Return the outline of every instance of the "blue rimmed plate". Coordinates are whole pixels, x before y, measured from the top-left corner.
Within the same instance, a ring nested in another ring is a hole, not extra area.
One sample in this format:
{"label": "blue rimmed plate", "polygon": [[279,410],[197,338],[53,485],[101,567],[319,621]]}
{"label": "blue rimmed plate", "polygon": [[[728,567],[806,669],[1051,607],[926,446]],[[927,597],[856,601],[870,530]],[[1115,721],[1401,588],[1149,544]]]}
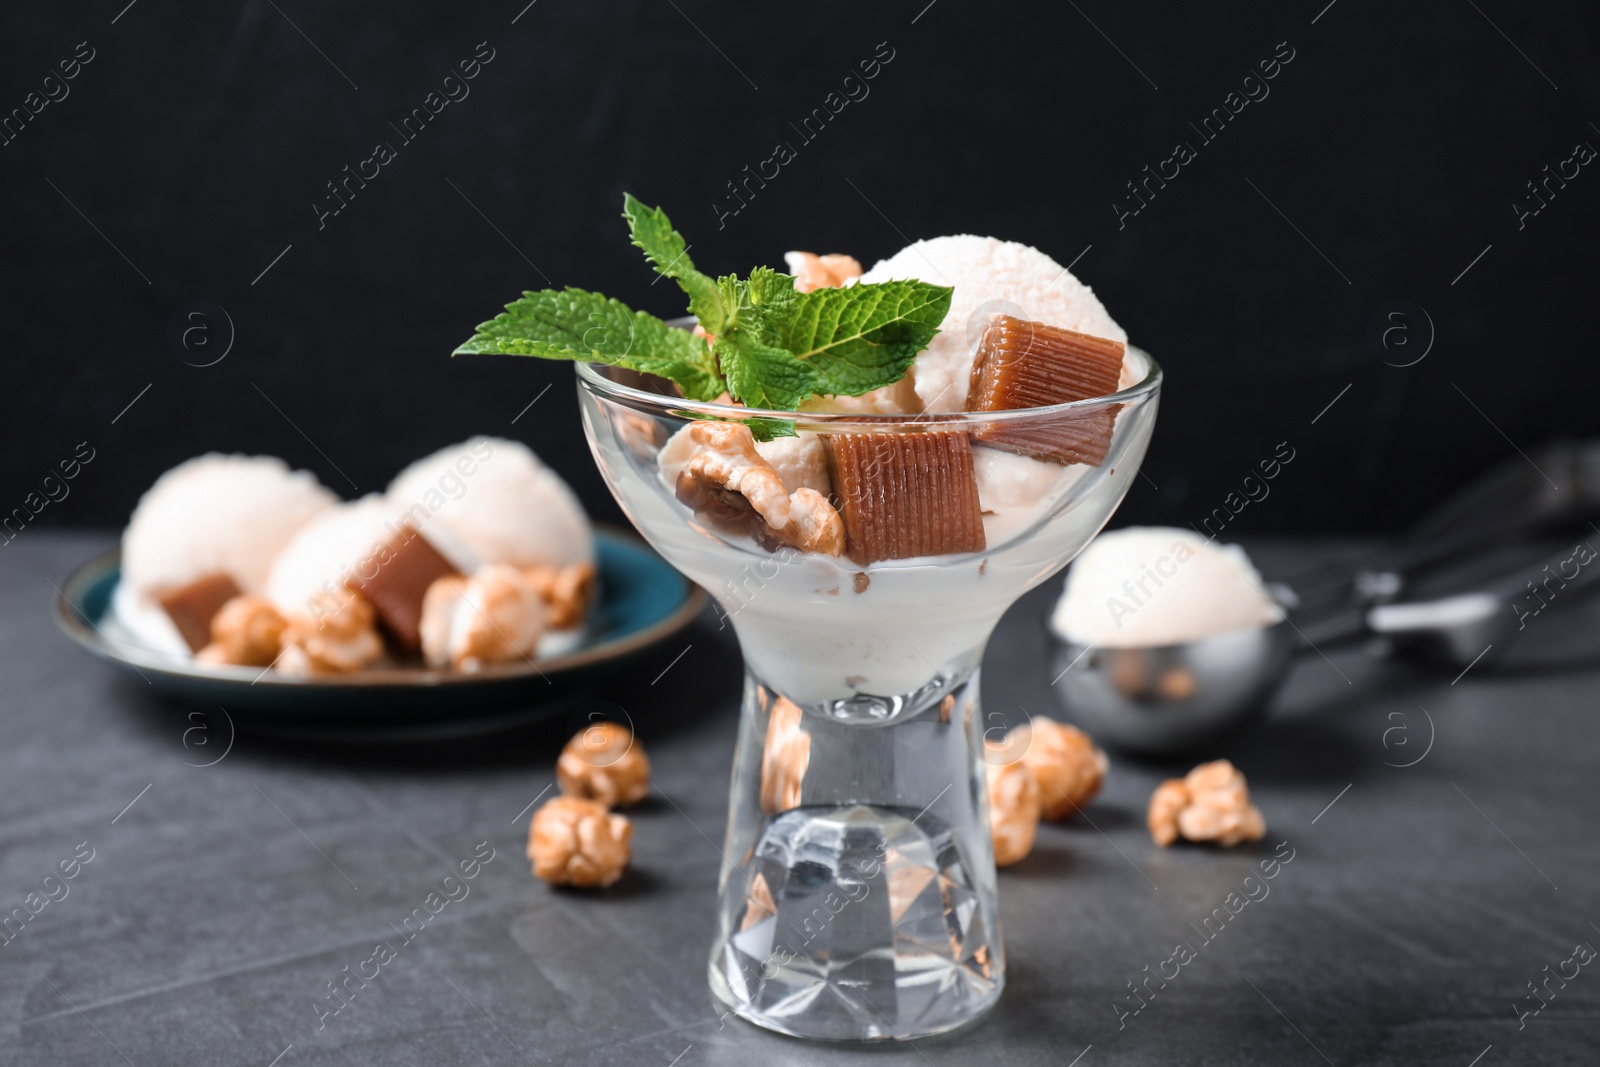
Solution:
{"label": "blue rimmed plate", "polygon": [[297,678],[259,669],[208,665],[144,647],[119,632],[109,615],[120,574],[120,551],[87,562],[68,578],[56,603],[56,620],[69,637],[100,658],[140,676],[167,695],[220,707],[258,729],[331,738],[343,733],[353,739],[382,735],[436,736],[483,731],[561,713],[584,687],[688,625],[706,602],[705,595],[632,535],[596,530],[599,594],[578,645],[563,653],[528,662],[500,665],[471,674],[409,666],[389,667],[340,676]]}

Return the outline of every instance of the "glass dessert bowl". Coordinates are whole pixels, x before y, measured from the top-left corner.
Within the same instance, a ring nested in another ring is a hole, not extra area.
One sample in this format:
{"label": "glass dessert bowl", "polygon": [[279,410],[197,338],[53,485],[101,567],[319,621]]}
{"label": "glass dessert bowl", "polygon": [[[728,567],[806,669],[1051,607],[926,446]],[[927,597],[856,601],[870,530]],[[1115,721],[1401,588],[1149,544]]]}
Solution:
{"label": "glass dessert bowl", "polygon": [[[599,363],[577,364],[585,432],[600,470],[625,513],[662,556],[713,595],[738,635],[747,671],[709,975],[714,996],[742,1018],[798,1037],[848,1040],[923,1037],[963,1025],[995,1003],[1004,983],[1004,967],[983,771],[984,719],[979,704],[979,664],[991,632],[1015,599],[1061,571],[1110,519],[1138,470],[1153,429],[1163,375],[1153,359],[1129,347],[1118,392],[1055,405],[900,415],[782,411],[686,400],[659,379]],[[777,423],[795,433],[758,442]]]}

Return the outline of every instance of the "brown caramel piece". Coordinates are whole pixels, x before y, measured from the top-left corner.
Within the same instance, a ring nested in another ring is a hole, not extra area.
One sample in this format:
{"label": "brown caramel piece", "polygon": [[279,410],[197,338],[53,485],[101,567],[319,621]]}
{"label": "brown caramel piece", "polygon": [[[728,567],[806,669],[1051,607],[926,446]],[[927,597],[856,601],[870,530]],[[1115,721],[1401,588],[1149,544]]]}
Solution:
{"label": "brown caramel piece", "polygon": [[346,585],[371,603],[382,625],[402,649],[413,653],[420,649],[423,602],[429,587],[440,578],[458,573],[455,567],[411,525],[405,524],[379,550],[358,565]]}
{"label": "brown caramel piece", "polygon": [[[1001,314],[992,315],[977,348],[966,407],[970,411],[995,411],[1037,408],[1106,396],[1117,391],[1126,346],[1118,342]],[[1117,405],[1092,410],[986,424],[972,433],[978,442],[1046,461],[1100,465],[1109,450]]]}
{"label": "brown caramel piece", "polygon": [[212,621],[225,604],[242,592],[233,578],[221,572],[201,577],[186,585],[158,593],[157,600],[177,629],[192,652],[198,652],[210,643]]}
{"label": "brown caramel piece", "polygon": [[969,440],[965,433],[940,431],[912,433],[846,433],[822,435],[845,528],[845,546],[848,557],[861,566],[882,560],[983,551],[985,538]]}

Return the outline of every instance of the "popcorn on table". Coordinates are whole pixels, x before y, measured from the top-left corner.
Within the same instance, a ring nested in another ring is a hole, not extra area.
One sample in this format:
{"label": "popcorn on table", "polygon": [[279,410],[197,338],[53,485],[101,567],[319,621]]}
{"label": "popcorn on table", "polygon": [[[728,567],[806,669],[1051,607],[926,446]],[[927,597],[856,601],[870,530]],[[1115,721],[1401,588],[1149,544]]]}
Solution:
{"label": "popcorn on table", "polygon": [[1013,751],[1020,751],[1022,761],[1032,772],[1039,784],[1044,818],[1054,821],[1070,818],[1099,792],[1109,765],[1107,757],[1081,729],[1039,716],[1007,733],[1007,740]]}
{"label": "popcorn on table", "polygon": [[984,763],[995,864],[1008,867],[1026,857],[1033,847],[1042,811],[1040,789],[1034,774],[1022,759],[1011,759],[1007,762],[1000,762],[1000,758],[1010,756],[1007,748],[990,743],[985,747],[990,759]]}
{"label": "popcorn on table", "polygon": [[1196,842],[1213,841],[1225,847],[1262,839],[1266,829],[1263,814],[1250,801],[1245,777],[1228,760],[1218,760],[1195,767],[1184,779],[1167,779],[1152,793],[1146,821],[1154,840],[1160,846],[1169,846],[1180,838]]}
{"label": "popcorn on table", "polygon": [[610,886],[621,877],[631,857],[632,826],[626,816],[611,813],[598,802],[571,796],[557,796],[541,806],[532,820],[527,853],[537,877],[553,884],[585,888]]}
{"label": "popcorn on table", "polygon": [[607,807],[632,806],[649,794],[651,766],[644,750],[630,730],[613,722],[599,722],[585,728],[571,738],[561,752],[557,764],[557,780],[561,792],[566,795],[595,801]]}

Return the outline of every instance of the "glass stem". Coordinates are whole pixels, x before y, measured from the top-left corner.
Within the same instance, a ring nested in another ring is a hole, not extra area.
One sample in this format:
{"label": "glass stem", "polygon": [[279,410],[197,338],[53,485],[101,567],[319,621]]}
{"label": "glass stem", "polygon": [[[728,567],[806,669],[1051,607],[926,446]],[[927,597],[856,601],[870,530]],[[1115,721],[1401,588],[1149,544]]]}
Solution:
{"label": "glass stem", "polygon": [[1000,995],[1004,969],[982,765],[983,719],[978,704],[978,670],[970,667],[954,677],[941,677],[911,694],[802,706],[747,672],[719,899],[719,925],[709,967],[713,993],[735,1013],[760,1025],[797,1036],[838,1040],[911,1039],[952,1029],[983,1013]]}

